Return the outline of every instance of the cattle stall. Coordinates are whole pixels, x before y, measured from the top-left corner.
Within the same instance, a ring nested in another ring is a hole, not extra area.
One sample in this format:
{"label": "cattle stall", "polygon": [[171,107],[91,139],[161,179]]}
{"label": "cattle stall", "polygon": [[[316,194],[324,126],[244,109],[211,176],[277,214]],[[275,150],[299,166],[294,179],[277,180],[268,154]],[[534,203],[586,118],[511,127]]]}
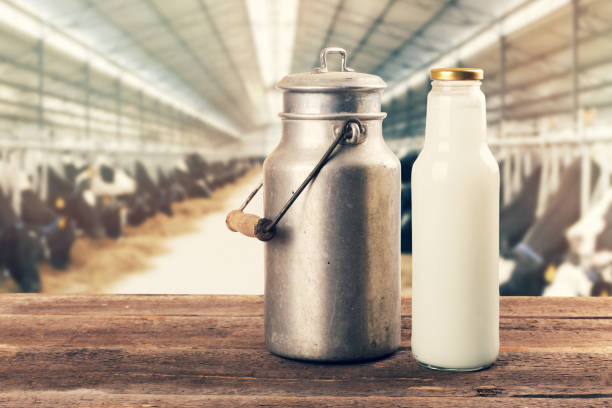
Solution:
{"label": "cattle stall", "polygon": [[[185,150],[163,151],[98,149],[94,151],[88,149],[32,142],[25,144],[5,140],[0,145],[0,203],[2,219],[2,267],[5,279],[13,280],[21,291],[37,292],[43,289],[38,266],[43,263],[58,271],[69,269],[73,255],[75,242],[85,237],[91,240],[113,240],[121,242],[126,227],[137,227],[159,214],[169,218],[174,216],[173,206],[188,200],[209,198],[216,191],[233,182],[261,164],[261,157],[224,158],[206,156],[203,152]],[[93,251],[86,256],[97,257]],[[113,263],[108,263],[107,268],[113,268]]]}
{"label": "cattle stall", "polygon": [[[549,2],[547,12],[537,9],[535,2],[526,2],[507,14],[503,14],[456,46],[427,61],[383,99],[389,118],[384,124],[384,131],[389,144],[405,166],[411,166],[423,144],[427,93],[432,89],[427,77],[427,68],[451,64],[461,67],[482,67],[485,73],[482,88],[487,100],[487,141],[500,166],[500,294],[506,295],[588,296],[592,295],[607,296],[612,292],[612,247],[609,237],[612,233],[612,208],[610,204],[610,161],[612,157],[612,91],[609,74],[612,64],[610,57],[612,3],[600,0],[575,0],[564,2]],[[404,177],[402,231],[403,242],[410,242],[410,179]],[[411,245],[403,245],[402,249],[409,253]],[[402,175],[408,177],[411,172],[406,170]]]}
{"label": "cattle stall", "polygon": [[[327,46],[346,49],[344,65],[358,72],[378,75],[388,86],[382,93],[383,138],[401,162],[401,242],[404,295],[411,294],[412,206],[411,171],[424,142],[431,67],[476,67],[485,70],[481,88],[486,97],[488,143],[500,166],[500,278],[502,295],[604,295],[612,293],[610,164],[612,149],[612,2],[605,0],[412,1],[264,0],[186,1],[0,0],[0,234],[0,269],[6,291],[201,291],[184,278],[189,270],[195,282],[211,281],[223,263],[236,265],[225,275],[227,292],[255,293],[263,291],[262,255],[224,230],[224,211],[236,208],[260,181],[263,159],[276,147],[287,124],[277,116],[283,109],[282,92],[274,87],[288,73],[310,72],[321,63],[319,52]],[[330,55],[329,71],[342,69],[341,59]],[[252,262],[225,252],[228,247],[249,255]],[[261,215],[262,198],[257,196],[252,212]],[[122,281],[117,271],[139,270]]]}

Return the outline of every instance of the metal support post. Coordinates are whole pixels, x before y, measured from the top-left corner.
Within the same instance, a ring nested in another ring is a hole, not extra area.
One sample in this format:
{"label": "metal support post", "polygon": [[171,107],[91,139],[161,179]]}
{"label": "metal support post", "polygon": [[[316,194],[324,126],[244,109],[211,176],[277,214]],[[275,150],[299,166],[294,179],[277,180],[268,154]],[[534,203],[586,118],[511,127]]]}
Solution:
{"label": "metal support post", "polygon": [[499,105],[500,113],[499,111],[500,119],[499,123],[498,136],[499,138],[503,137],[503,126],[505,118],[505,108],[506,86],[505,76],[506,70],[506,48],[507,44],[505,36],[502,34],[499,38],[499,71],[498,76],[500,93],[499,94]]}
{"label": "metal support post", "polygon": [[90,91],[91,81],[90,66],[88,61],[83,67],[84,81],[84,86],[83,84],[84,92],[85,118],[85,135],[87,140],[89,141],[91,136],[90,109]]}
{"label": "metal support post", "polygon": [[40,40],[35,48],[36,52],[37,60],[38,88],[38,126],[41,131],[45,128],[45,106],[44,102],[45,82],[45,42],[44,38]]}

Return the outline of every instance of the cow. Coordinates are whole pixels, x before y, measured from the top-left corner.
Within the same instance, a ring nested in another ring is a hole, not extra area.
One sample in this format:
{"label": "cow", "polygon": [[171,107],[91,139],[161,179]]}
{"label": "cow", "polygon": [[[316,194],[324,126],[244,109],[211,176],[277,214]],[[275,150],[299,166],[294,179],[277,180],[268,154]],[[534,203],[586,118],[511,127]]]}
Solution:
{"label": "cow", "polygon": [[[533,296],[541,295],[547,283],[547,271],[561,263],[568,249],[568,242],[565,236],[566,230],[578,220],[580,215],[580,188],[581,164],[578,159],[568,167],[563,174],[559,188],[549,199],[544,212],[529,229],[523,238],[512,251],[512,272],[509,279],[500,285],[500,294],[506,296],[518,295]],[[592,162],[591,169],[591,187],[599,176],[599,166]]]}
{"label": "cow", "polygon": [[412,168],[418,156],[418,152],[411,152],[400,158],[401,170],[401,180],[402,184],[401,191],[401,249],[402,253],[412,253],[412,223],[411,210],[412,206],[411,195],[411,178]]}
{"label": "cow", "polygon": [[112,239],[119,239],[123,234],[123,229],[126,218],[124,214],[124,204],[115,198],[105,196],[97,200],[99,210],[101,219],[105,232],[106,236]]}
{"label": "cow", "polygon": [[121,196],[120,199],[127,209],[127,223],[133,226],[137,226],[140,225],[155,213],[155,209],[151,207],[150,201],[148,195],[134,193],[136,194]]}
{"label": "cow", "polygon": [[157,168],[158,174],[157,178],[159,187],[162,191],[165,199],[170,203],[175,202],[180,202],[184,201],[187,197],[187,193],[183,187],[176,179],[175,174],[172,170],[168,171],[161,167]]}
{"label": "cow", "polygon": [[207,184],[213,189],[217,189],[234,180],[236,177],[235,161],[229,160],[231,161],[215,161],[206,165],[206,171],[203,175]]}
{"label": "cow", "polygon": [[89,166],[86,162],[82,160],[78,160],[71,157],[64,157],[62,161],[63,161],[63,166],[64,174],[68,181],[76,185],[76,178],[89,168]]}
{"label": "cow", "polygon": [[228,160],[218,160],[207,164],[199,155],[190,155],[188,162],[190,169],[199,169],[199,173],[197,173],[199,177],[204,176],[206,182],[210,187],[211,189],[215,189],[235,180],[246,173],[253,166],[253,160],[246,158],[236,158]]}
{"label": "cow", "polygon": [[71,254],[71,248],[76,238],[75,228],[74,224],[70,218],[57,213],[52,209],[31,190],[22,191],[21,210],[21,218],[26,225],[36,230],[44,251],[44,256],[55,269],[66,269],[70,262]]}
{"label": "cow", "polygon": [[[503,208],[504,197],[505,185],[503,179],[503,177],[500,177],[500,186],[499,197],[500,207],[499,205],[500,215]],[[507,160],[498,160],[498,166],[500,175],[503,175],[504,169],[507,164]]]}
{"label": "cow", "polygon": [[152,210],[150,216],[155,215],[156,212],[160,211],[168,216],[172,215],[171,203],[165,199],[163,192],[159,187],[157,178],[155,173],[149,170],[141,161],[137,161],[135,165],[135,178],[137,186],[137,191],[142,194],[147,195],[151,210]]}
{"label": "cow", "polygon": [[71,248],[75,239],[75,232],[73,222],[67,217],[58,213],[39,197],[34,190],[32,182],[32,175],[19,170],[14,165],[4,164],[0,166],[0,184],[6,197],[10,197],[12,209],[15,215],[21,220],[28,231],[35,232],[43,250],[43,258],[49,261],[52,266],[58,269],[64,269],[69,265]]}
{"label": "cow", "polygon": [[543,296],[599,296],[612,294],[612,235],[612,190],[608,190],[600,200],[576,223],[567,230],[566,236],[569,243],[571,257],[558,268],[552,282],[544,291]]}
{"label": "cow", "polygon": [[127,222],[131,225],[139,225],[149,218],[161,211],[167,215],[172,216],[171,202],[167,199],[155,180],[153,178],[147,167],[140,161],[136,161],[133,172],[133,177],[135,181],[136,189],[133,194],[121,195],[120,198],[127,207]]}
{"label": "cow", "polygon": [[136,182],[123,170],[111,165],[103,159],[99,159],[96,163],[83,169],[76,178],[78,184],[82,184],[86,183],[95,197],[96,207],[99,212],[102,225],[107,236],[113,239],[117,239],[123,235],[123,227],[127,217],[127,210],[126,206],[120,197],[125,197],[136,193]]}
{"label": "cow", "polygon": [[214,178],[210,167],[199,154],[195,153],[187,156],[177,164],[174,170],[174,176],[176,180],[185,190],[187,195],[194,198],[208,198],[212,194]]}
{"label": "cow", "polygon": [[66,216],[75,221],[77,227],[81,229],[90,237],[96,239],[104,236],[104,229],[99,211],[97,209],[95,196],[90,188],[90,183],[78,180],[78,177],[76,183],[72,183],[52,166],[48,166],[46,170],[47,174],[47,204],[56,210],[57,213]]}
{"label": "cow", "polygon": [[410,183],[411,179],[412,169],[415,162],[418,157],[419,152],[414,151],[407,154],[400,158],[401,170],[401,177],[402,183]]}
{"label": "cow", "polygon": [[[612,190],[608,190],[598,202],[588,211],[586,215],[568,229],[566,235],[573,253],[584,259],[592,257],[604,251],[612,251]],[[610,260],[612,263],[612,256]]]}
{"label": "cow", "polygon": [[612,269],[609,264],[607,267],[598,267],[569,261],[563,263],[557,268],[552,281],[543,291],[543,296],[560,296],[564,297],[585,296],[612,296]]}
{"label": "cow", "polygon": [[535,220],[542,170],[542,166],[537,166],[531,174],[526,179],[520,192],[513,199],[510,203],[502,208],[500,215],[500,251],[502,255],[511,256],[512,249],[518,244]]}
{"label": "cow", "polygon": [[403,183],[401,189],[401,253],[412,253],[412,229],[411,198],[411,183]]}
{"label": "cow", "polygon": [[23,292],[41,292],[41,281],[38,266],[38,262],[42,255],[42,248],[36,232],[28,228],[17,216],[13,210],[10,197],[0,189],[0,269],[5,268],[18,285]]}

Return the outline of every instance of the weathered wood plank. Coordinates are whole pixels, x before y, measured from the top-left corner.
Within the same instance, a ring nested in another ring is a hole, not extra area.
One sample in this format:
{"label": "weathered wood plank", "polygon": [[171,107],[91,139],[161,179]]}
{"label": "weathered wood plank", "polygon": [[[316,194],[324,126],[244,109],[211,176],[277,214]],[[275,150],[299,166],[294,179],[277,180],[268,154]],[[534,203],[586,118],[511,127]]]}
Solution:
{"label": "weathered wood plank", "polygon": [[374,362],[348,365],[304,363],[275,357],[264,351],[234,350],[166,350],[86,348],[78,349],[45,347],[41,348],[0,349],[0,382],[3,392],[23,390],[71,390],[85,388],[115,393],[216,394],[311,396],[449,396],[473,397],[485,394],[499,397],[549,395],[559,398],[580,394],[612,397],[612,356],[608,353],[502,353],[498,361],[491,369],[474,373],[445,373],[428,370],[417,365],[408,349],[403,349],[389,358]]}
{"label": "weathered wood plank", "polygon": [[502,297],[500,300],[500,316],[517,317],[527,316],[546,317],[561,317],[610,318],[612,317],[612,298],[600,297],[550,298],[538,297]]}
{"label": "weathered wood plank", "polygon": [[101,407],[164,407],[169,406],[189,408],[199,408],[203,406],[220,407],[218,408],[245,406],[298,408],[299,407],[362,407],[375,408],[392,406],[397,407],[480,407],[503,406],[515,407],[519,406],[540,407],[609,407],[611,401],[590,396],[579,398],[548,398],[540,397],[518,398],[499,398],[487,396],[473,398],[451,397],[436,398],[424,397],[293,397],[226,395],[219,396],[207,395],[200,396],[169,394],[162,395],[138,394],[113,394],[92,390],[61,391],[0,393],[0,406],[7,404],[15,408],[27,408],[40,406]]}
{"label": "weathered wood plank", "polygon": [[[219,316],[263,316],[263,296],[223,295],[208,296],[204,295],[49,295],[3,294],[0,298],[0,314],[85,315],[196,315]],[[514,298],[502,298],[500,302],[501,316],[567,317],[612,318],[612,298],[562,298],[516,297]],[[411,302],[409,298],[404,298],[402,304],[402,315],[411,315]]]}
{"label": "weathered wood plank", "polygon": [[40,294],[36,295],[20,294],[1,294],[0,299],[0,314],[53,315],[118,316],[126,315],[193,316],[201,315],[212,316],[263,316],[263,296],[219,295],[210,296],[204,295],[54,295]]}
{"label": "weathered wood plank", "polygon": [[403,299],[402,346],[399,352],[386,359],[360,364],[319,364],[291,361],[276,357],[265,351],[263,339],[263,300],[262,296],[91,295],[10,295],[0,297],[0,406],[203,406],[263,405],[268,406],[491,406],[610,406],[612,402],[612,300],[591,298],[573,299],[505,298],[501,300],[501,355],[495,366],[482,372],[459,374],[435,372],[418,366],[410,353],[410,300]]}
{"label": "weathered wood plank", "polygon": [[[258,317],[160,316],[131,315],[127,316],[116,316],[22,315],[0,315],[0,345],[23,347],[31,346],[72,347],[121,347],[235,349],[264,349],[263,319]],[[591,349],[612,352],[612,319],[506,318],[502,317],[500,321],[500,334],[502,350],[511,351],[560,350],[585,352]],[[410,347],[410,317],[402,317],[402,346]]]}
{"label": "weathered wood plank", "polygon": [[75,347],[128,347],[161,348],[173,347],[177,348],[240,349],[260,349],[265,347],[264,342],[263,319],[259,317],[221,317],[195,316],[191,317],[179,316],[93,316],[89,317],[57,316],[0,315],[0,347],[4,346]]}

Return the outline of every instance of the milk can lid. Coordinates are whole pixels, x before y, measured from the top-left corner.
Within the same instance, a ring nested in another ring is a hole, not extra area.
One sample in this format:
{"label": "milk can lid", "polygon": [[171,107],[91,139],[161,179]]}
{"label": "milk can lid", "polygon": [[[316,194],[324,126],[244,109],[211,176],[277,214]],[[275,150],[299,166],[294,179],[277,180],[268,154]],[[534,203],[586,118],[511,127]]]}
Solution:
{"label": "milk can lid", "polygon": [[[351,91],[365,90],[380,90],[386,88],[386,83],[378,76],[370,74],[356,72],[352,69],[346,66],[347,53],[344,49],[336,47],[329,47],[323,49],[320,54],[321,67],[315,68],[311,72],[292,74],[285,76],[277,85],[278,89],[308,92],[319,92],[345,90]],[[329,72],[327,65],[327,55],[331,53],[338,53],[341,57],[341,71]]]}

